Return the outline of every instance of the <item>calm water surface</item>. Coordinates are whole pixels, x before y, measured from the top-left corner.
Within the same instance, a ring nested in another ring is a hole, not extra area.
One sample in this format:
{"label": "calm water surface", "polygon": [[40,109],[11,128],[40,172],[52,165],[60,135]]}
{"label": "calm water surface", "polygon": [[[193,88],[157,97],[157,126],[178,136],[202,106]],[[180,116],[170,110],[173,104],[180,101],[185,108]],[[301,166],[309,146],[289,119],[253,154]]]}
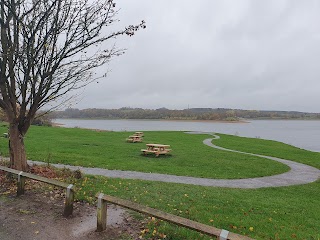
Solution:
{"label": "calm water surface", "polygon": [[72,119],[55,119],[54,122],[62,124],[65,127],[75,127],[106,130],[117,131],[150,131],[154,130],[159,131],[165,130],[178,131],[198,131],[220,133],[250,137],[254,137],[279,141],[293,145],[302,148],[320,152],[320,121],[286,120],[252,120],[248,123],[231,123],[209,122],[176,121],[142,120],[94,120]]}

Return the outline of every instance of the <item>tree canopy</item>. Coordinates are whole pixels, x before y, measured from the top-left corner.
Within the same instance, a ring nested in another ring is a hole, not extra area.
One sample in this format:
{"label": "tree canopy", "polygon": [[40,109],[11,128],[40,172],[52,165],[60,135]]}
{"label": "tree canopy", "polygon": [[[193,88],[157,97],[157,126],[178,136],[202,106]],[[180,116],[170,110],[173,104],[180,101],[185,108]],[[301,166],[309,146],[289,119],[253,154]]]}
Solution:
{"label": "tree canopy", "polygon": [[[71,91],[85,86],[95,79],[92,70],[103,65],[115,57],[124,53],[124,49],[118,49],[112,40],[122,35],[133,36],[138,29],[146,27],[144,21],[136,25],[130,25],[120,30],[116,30],[117,16],[116,3],[112,0],[2,0],[0,4],[0,106],[6,114],[10,125],[10,149],[12,166],[21,169],[26,167],[26,160],[23,144],[23,139],[37,111],[42,107]],[[20,162],[24,162],[23,167]]]}

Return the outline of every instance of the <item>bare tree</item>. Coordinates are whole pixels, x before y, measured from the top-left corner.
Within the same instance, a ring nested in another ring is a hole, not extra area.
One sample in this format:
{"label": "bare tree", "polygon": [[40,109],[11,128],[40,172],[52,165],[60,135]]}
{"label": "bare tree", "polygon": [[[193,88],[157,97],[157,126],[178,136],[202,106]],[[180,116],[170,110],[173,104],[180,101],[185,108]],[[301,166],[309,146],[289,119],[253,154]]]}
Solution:
{"label": "bare tree", "polygon": [[131,25],[115,32],[116,13],[114,0],[1,0],[0,11],[0,106],[6,114],[9,122],[9,130],[10,138],[9,143],[11,167],[21,170],[26,170],[27,166],[24,138],[37,111],[42,107],[71,91],[85,86],[94,79],[92,70],[106,63],[116,56],[123,54],[125,50],[114,47],[112,40],[122,35],[133,36],[138,29],[145,28],[144,21],[137,25]]}

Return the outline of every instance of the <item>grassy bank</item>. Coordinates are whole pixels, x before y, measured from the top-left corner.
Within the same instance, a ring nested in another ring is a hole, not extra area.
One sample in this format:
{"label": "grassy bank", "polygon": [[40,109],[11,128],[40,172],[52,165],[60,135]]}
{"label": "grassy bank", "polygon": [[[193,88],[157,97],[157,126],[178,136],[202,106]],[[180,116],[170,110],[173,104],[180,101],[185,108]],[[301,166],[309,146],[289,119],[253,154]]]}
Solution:
{"label": "grassy bank", "polygon": [[219,134],[221,138],[212,142],[216,145],[227,148],[251,153],[255,153],[270,156],[291,160],[302,163],[310,165],[320,169],[320,152],[313,152],[295,147],[294,146],[279,142],[270,140],[266,140],[254,138],[250,138],[234,136],[229,135]]}
{"label": "grassy bank", "polygon": [[[76,199],[94,202],[94,196],[97,192],[101,192],[126,199],[200,222],[258,239],[306,239],[319,240],[320,212],[319,198],[320,194],[320,181],[304,185],[275,188],[249,189],[236,189],[208,187],[136,180],[112,179],[103,177],[87,176],[80,180],[73,180],[77,190]],[[274,174],[287,170],[276,171],[282,164],[270,160],[217,150],[206,146],[202,143],[203,139],[211,137],[204,135],[191,135],[180,132],[146,132],[145,141],[141,144],[130,144],[125,142],[125,138],[131,134],[130,132],[98,132],[89,130],[39,127],[32,127],[25,140],[29,159],[89,166],[98,166],[115,169],[161,172],[166,173],[195,176],[204,176],[224,178],[236,178],[257,174]],[[280,157],[306,163],[319,168],[319,153],[314,153],[276,142],[257,139],[250,139],[221,135],[221,139],[213,142],[227,148]],[[160,240],[165,234],[167,239],[210,239],[197,233],[187,230],[159,221],[150,221],[147,226],[149,233],[146,238],[153,237]],[[172,156],[161,158],[145,157],[140,154],[140,149],[144,147],[146,142],[154,142],[166,144],[170,144],[173,151]],[[0,138],[0,152],[7,154],[7,139]],[[1,130],[6,131],[3,126]]]}
{"label": "grassy bank", "polygon": [[[109,132],[97,131],[73,128],[73,129],[45,127],[38,127],[32,126],[25,139],[28,159],[36,160],[53,163],[60,163],[74,165],[112,169],[172,174],[178,175],[210,178],[231,179],[267,176],[282,173],[289,170],[287,166],[277,162],[262,158],[217,150],[207,146],[201,142],[206,138],[212,137],[209,135],[192,135],[181,132],[145,132],[144,143],[128,143],[124,140],[133,133],[129,132]],[[146,147],[145,143],[159,143],[171,145],[172,151],[172,156],[162,156],[158,158],[141,155],[141,149]],[[1,153],[7,154],[7,139],[0,138]]]}
{"label": "grassy bank", "polygon": [[[79,198],[89,201],[93,201],[93,195],[97,192],[102,192],[127,199],[177,215],[220,228],[258,239],[310,239],[319,240],[320,236],[319,232],[320,220],[319,216],[320,210],[319,200],[320,192],[320,181],[305,185],[276,188],[268,188],[249,190],[206,187],[167,183],[154,182],[134,180],[112,179],[91,176],[76,183],[80,191]],[[158,235],[164,234],[168,236],[168,239],[209,239],[197,233],[174,226],[160,221],[155,227]],[[147,228],[153,233],[154,227],[151,223]]]}

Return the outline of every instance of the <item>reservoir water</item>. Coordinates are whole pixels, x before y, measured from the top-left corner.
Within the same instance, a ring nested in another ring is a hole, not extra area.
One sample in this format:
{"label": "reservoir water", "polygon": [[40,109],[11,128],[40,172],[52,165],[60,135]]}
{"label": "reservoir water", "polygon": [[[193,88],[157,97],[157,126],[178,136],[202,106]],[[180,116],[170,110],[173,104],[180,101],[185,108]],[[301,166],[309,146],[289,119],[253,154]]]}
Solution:
{"label": "reservoir water", "polygon": [[71,128],[76,127],[92,129],[97,129],[115,131],[162,131],[166,130],[175,131],[197,131],[217,133],[222,133],[241,136],[274,140],[286,143],[301,148],[320,152],[320,121],[306,120],[251,120],[247,123],[206,122],[190,121],[175,121],[153,120],[95,120],[73,119],[54,119],[55,123],[63,124],[62,126]]}

